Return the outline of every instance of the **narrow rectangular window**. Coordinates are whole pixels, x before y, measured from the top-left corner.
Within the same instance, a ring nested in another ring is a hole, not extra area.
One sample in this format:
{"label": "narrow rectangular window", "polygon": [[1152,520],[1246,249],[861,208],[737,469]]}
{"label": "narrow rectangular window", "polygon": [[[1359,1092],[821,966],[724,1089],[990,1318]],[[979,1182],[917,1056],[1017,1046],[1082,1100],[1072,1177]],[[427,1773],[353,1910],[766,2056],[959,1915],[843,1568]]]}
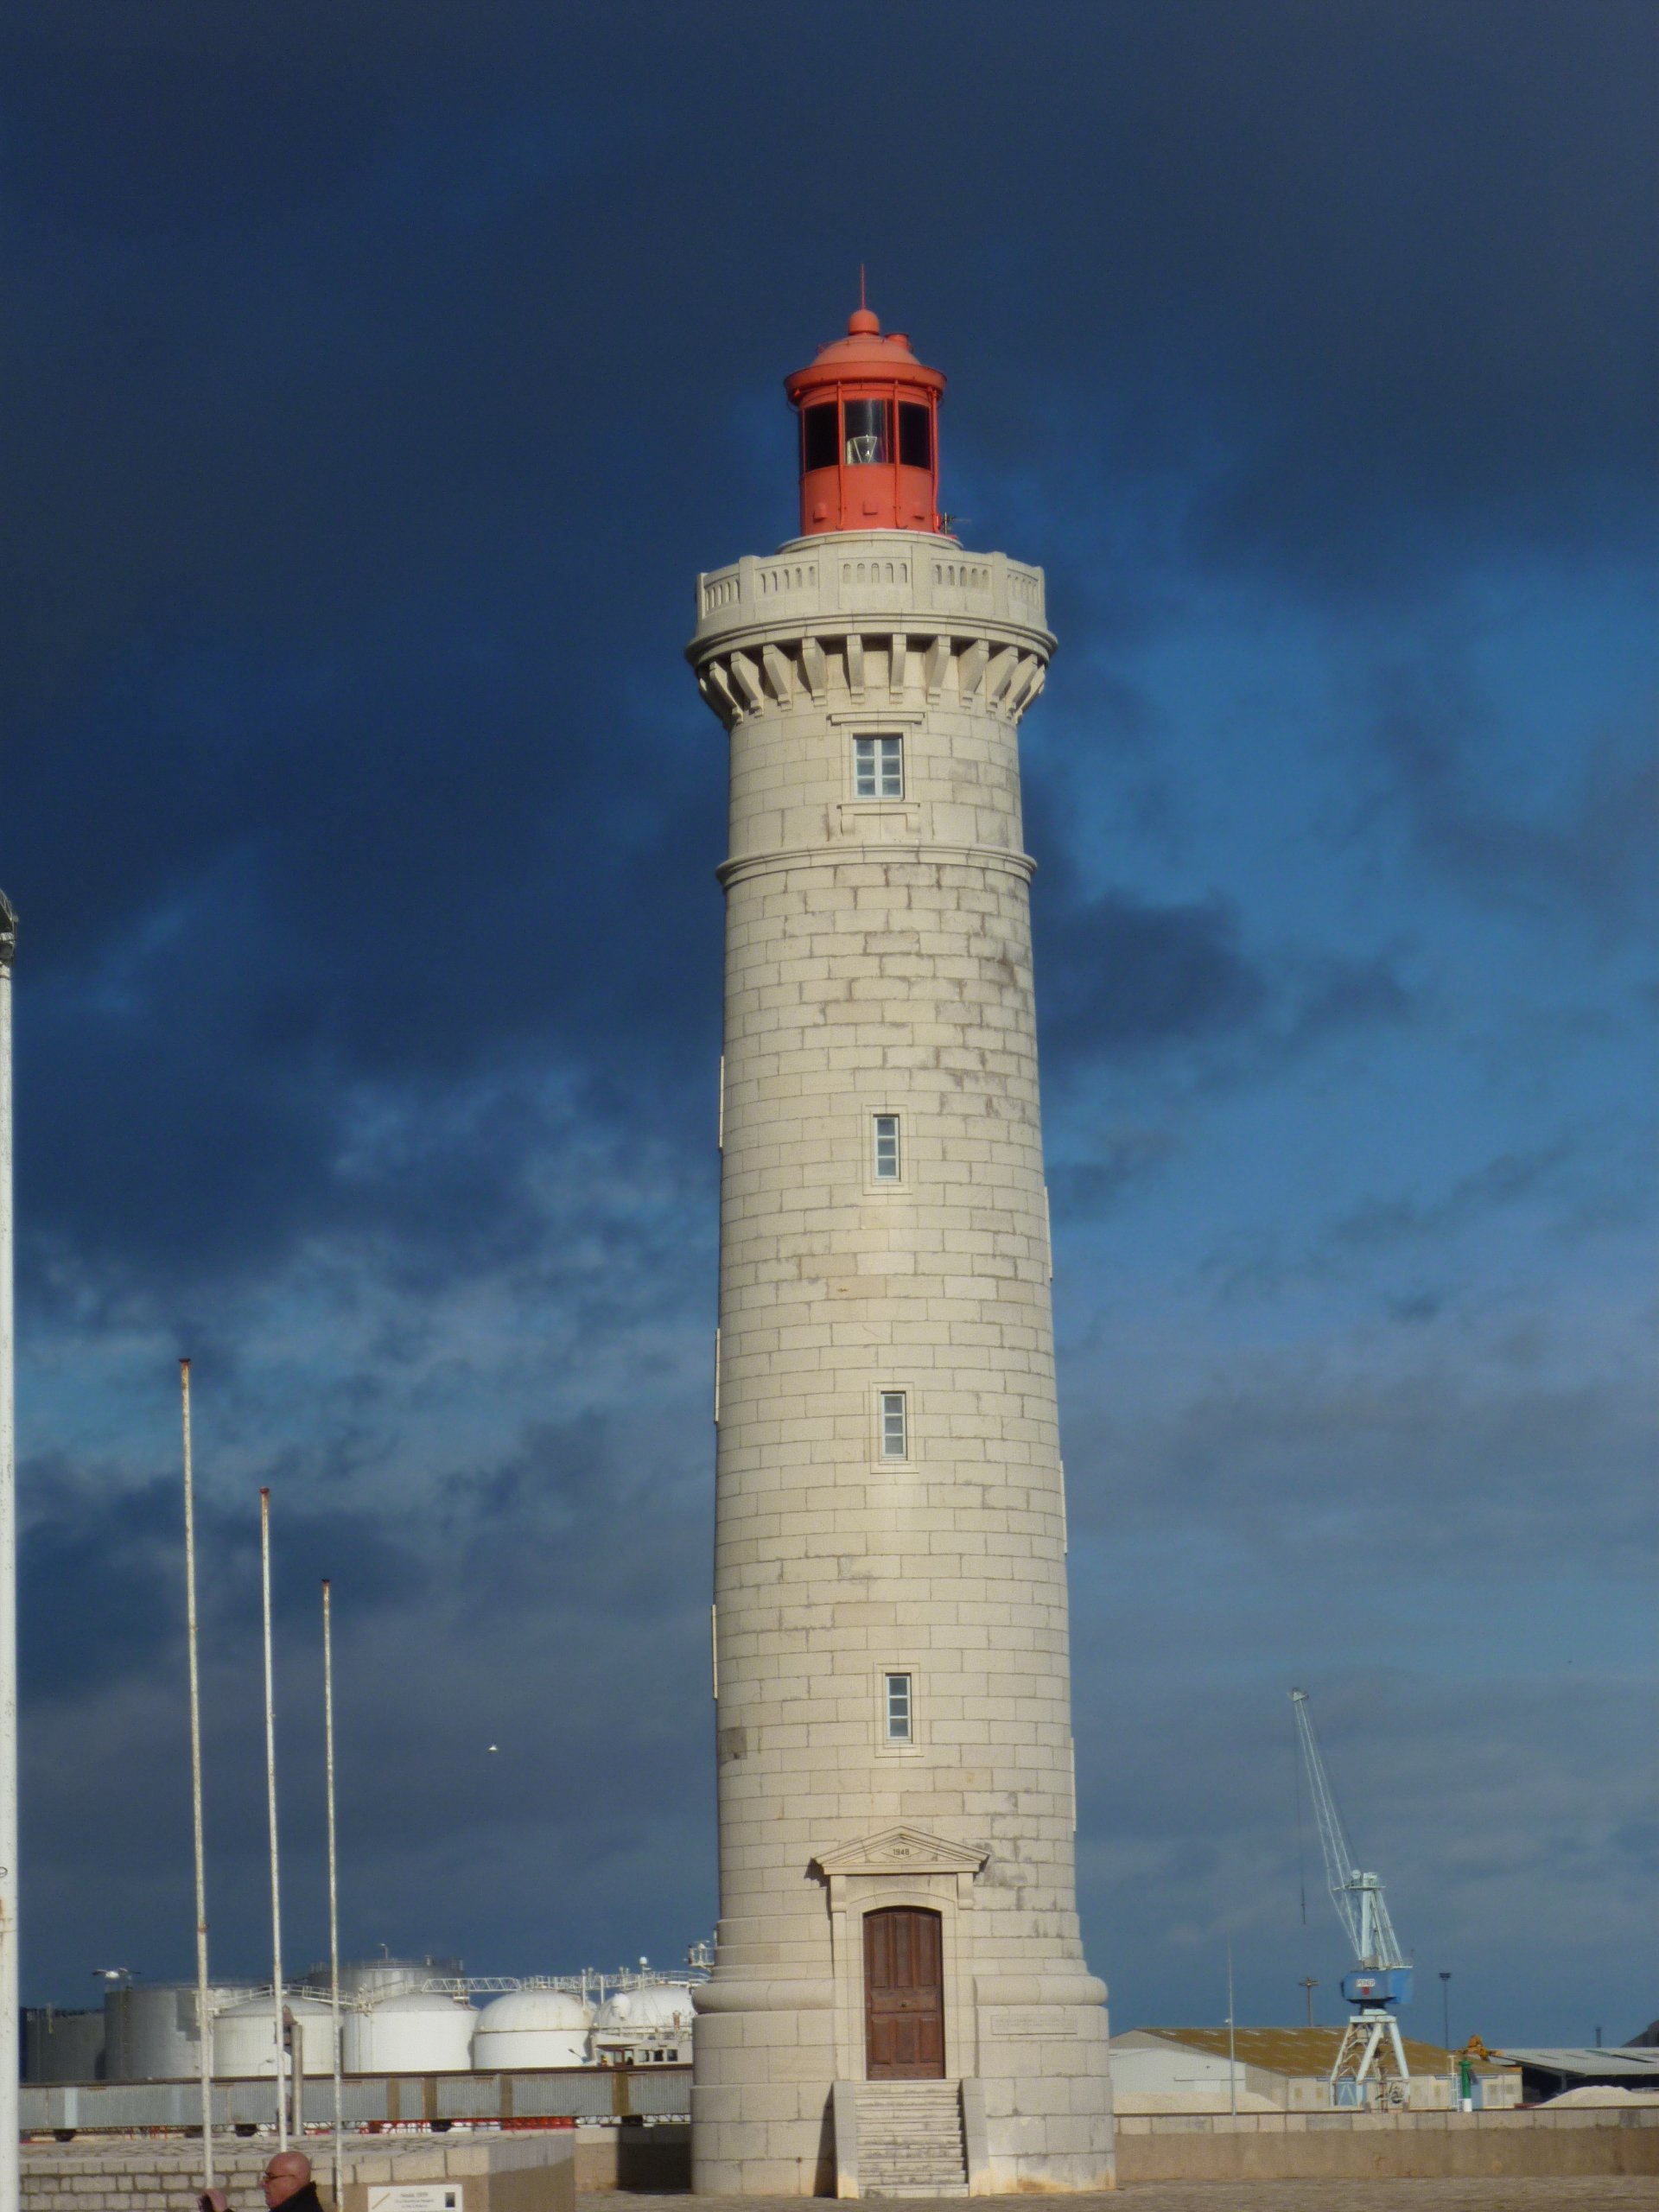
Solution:
{"label": "narrow rectangular window", "polygon": [[887,1391],[880,1394],[880,1458],[889,1460],[903,1460],[908,1458],[906,1393],[900,1391]]}
{"label": "narrow rectangular window", "polygon": [[860,798],[900,799],[904,795],[903,738],[887,735],[855,738],[855,793]]}
{"label": "narrow rectangular window", "polygon": [[931,413],[927,405],[901,401],[899,405],[899,460],[902,466],[930,470],[932,465]]}
{"label": "narrow rectangular window", "polygon": [[910,1743],[912,1739],[912,1676],[904,1673],[890,1673],[885,1675],[884,1707],[885,1737],[889,1743]]}
{"label": "narrow rectangular window", "polygon": [[806,408],[802,414],[803,471],[809,472],[836,466],[838,459],[837,411],[834,401]]}
{"label": "narrow rectangular window", "polygon": [[874,1118],[873,1180],[899,1181],[901,1175],[899,1116],[891,1114],[877,1114]]}

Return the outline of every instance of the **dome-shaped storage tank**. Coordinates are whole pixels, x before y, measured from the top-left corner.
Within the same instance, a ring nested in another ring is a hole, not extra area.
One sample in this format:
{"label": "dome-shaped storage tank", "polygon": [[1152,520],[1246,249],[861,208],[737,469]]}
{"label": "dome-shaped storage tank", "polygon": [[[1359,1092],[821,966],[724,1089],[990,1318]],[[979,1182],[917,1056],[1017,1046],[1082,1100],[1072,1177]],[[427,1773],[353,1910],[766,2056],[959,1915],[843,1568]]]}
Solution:
{"label": "dome-shaped storage tank", "polygon": [[594,2057],[601,2063],[640,2064],[688,2062],[691,2056],[694,2017],[690,1985],[646,1982],[614,1992],[598,2010],[590,2039]]}
{"label": "dome-shaped storage tank", "polygon": [[597,2028],[654,2029],[689,2025],[694,2018],[690,1985],[668,1983],[645,1983],[614,1992],[600,2008],[594,2024]]}
{"label": "dome-shaped storage tank", "polygon": [[365,2011],[354,2011],[345,2018],[343,2034],[343,2069],[349,2073],[429,2073],[467,2069],[471,2062],[471,2046],[478,2013],[468,2002],[438,1993],[411,1993],[386,1998]]}
{"label": "dome-shaped storage tank", "polygon": [[[231,2079],[276,2075],[276,2038],[273,2002],[268,1996],[258,1996],[228,2006],[214,2018],[213,2033],[214,2076]],[[331,2010],[327,2003],[294,1992],[284,1998],[285,2005],[301,2035],[302,2069],[306,2077],[329,2075],[333,2072]]]}
{"label": "dome-shaped storage tank", "polygon": [[479,2014],[471,2050],[474,2070],[573,2067],[588,2063],[588,2036],[593,2017],[592,2007],[573,1993],[556,1990],[522,1989],[497,1998]]}

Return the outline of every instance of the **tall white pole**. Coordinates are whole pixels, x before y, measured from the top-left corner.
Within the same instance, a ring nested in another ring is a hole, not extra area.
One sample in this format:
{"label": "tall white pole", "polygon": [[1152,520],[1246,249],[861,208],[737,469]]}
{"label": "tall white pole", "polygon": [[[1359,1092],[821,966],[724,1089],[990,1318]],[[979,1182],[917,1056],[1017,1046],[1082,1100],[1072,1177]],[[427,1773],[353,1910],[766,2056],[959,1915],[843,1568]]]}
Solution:
{"label": "tall white pole", "polygon": [[0,2212],[20,2212],[20,2181],[17,1743],[16,1588],[16,1490],[11,973],[17,918],[3,894],[0,894]]}
{"label": "tall white pole", "polygon": [[342,2204],[342,2158],[343,2100],[341,2072],[340,1967],[338,1919],[338,1872],[335,1797],[335,1762],[332,1653],[331,1584],[327,1577],[321,1582],[327,1854],[334,2107],[333,2114],[333,2202],[337,2212]]}
{"label": "tall white pole", "polygon": [[260,1487],[262,1604],[265,1705],[265,1727],[273,1957],[273,1994],[278,2140],[280,2149],[287,2149],[289,2131],[283,2042],[284,1997],[282,1953],[275,1728],[269,1488]]}
{"label": "tall white pole", "polygon": [[208,1999],[208,1923],[207,1919],[195,1535],[194,1499],[190,1359],[180,1359],[181,1408],[188,1658],[196,1923],[197,2016],[200,2069],[203,2191],[211,2191],[215,2185],[212,2126],[212,2046]]}
{"label": "tall white pole", "polygon": [[1230,2115],[1236,2117],[1237,2110],[1235,1996],[1233,1967],[1232,1941],[1230,1929],[1226,1940],[1227,1986],[1229,2062]]}

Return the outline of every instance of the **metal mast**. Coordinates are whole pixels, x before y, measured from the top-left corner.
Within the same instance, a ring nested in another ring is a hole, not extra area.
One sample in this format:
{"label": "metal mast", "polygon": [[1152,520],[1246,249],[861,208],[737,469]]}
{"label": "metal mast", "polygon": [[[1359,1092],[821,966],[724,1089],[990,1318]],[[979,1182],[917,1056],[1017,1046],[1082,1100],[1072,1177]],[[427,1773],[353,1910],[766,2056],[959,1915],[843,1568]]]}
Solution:
{"label": "metal mast", "polygon": [[18,1720],[16,1602],[16,1497],[11,972],[16,946],[16,915],[3,893],[0,893],[0,2212],[17,2212],[20,2202],[17,1742]]}
{"label": "metal mast", "polygon": [[1410,2076],[1394,2007],[1410,1999],[1412,1974],[1394,1931],[1378,1875],[1357,1867],[1314,1732],[1306,1691],[1292,1689],[1293,1711],[1331,1896],[1353,1948],[1356,1967],[1341,1979],[1342,1994],[1355,2009],[1346,2026],[1331,2075],[1334,2099],[1344,2101],[1339,2083],[1352,2083],[1346,2101],[1363,2102],[1373,2080],[1389,2101],[1406,2102]]}
{"label": "metal mast", "polygon": [[284,2152],[289,2145],[289,2123],[284,2044],[284,1993],[282,1954],[272,1637],[271,1578],[269,1487],[260,1487],[261,1572],[264,1681],[264,1713],[273,1960],[273,1998],[278,2145]]}
{"label": "metal mast", "polygon": [[181,1377],[188,1662],[196,1928],[197,2018],[201,2122],[202,2186],[205,2192],[215,2188],[212,2120],[212,2036],[209,2008],[208,1936],[206,1897],[202,1754],[199,1669],[199,1631],[194,1490],[190,1359],[182,1357],[179,1363]]}
{"label": "metal mast", "polygon": [[321,1608],[325,1727],[325,1768],[327,1856],[333,2113],[332,2144],[333,2191],[335,2211],[342,2205],[342,2101],[338,1884],[331,1586],[328,1577],[321,1581]]}

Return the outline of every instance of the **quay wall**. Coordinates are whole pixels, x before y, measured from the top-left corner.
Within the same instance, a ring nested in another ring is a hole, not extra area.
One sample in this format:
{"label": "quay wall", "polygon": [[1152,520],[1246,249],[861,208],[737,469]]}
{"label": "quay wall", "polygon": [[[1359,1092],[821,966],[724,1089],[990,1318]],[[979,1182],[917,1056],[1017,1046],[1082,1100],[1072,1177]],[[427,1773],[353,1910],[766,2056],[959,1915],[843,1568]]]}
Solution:
{"label": "quay wall", "polygon": [[[453,2212],[575,2212],[575,2129],[405,2139],[362,2139],[346,2145],[342,2162],[343,2195],[339,2212],[367,2212],[369,2190],[375,2184],[454,2184],[459,2199]],[[200,2150],[188,2138],[78,2138],[73,2143],[24,2143],[22,2156],[22,2212],[194,2212],[200,2186]],[[215,2177],[236,2212],[259,2212],[261,2176],[275,2146],[275,2135],[215,2147]],[[314,2160],[318,2192],[329,2202],[331,2180],[327,2140],[310,2138],[305,2146]]]}
{"label": "quay wall", "polygon": [[1382,2180],[1659,2175],[1659,2104],[1651,2111],[1597,2109],[1379,2113],[1118,2115],[1117,2169],[1120,2183],[1252,2180]]}
{"label": "quay wall", "polygon": [[[1357,2181],[1659,2176],[1659,2099],[1653,2108],[1397,2113],[1121,2114],[1117,2122],[1119,2183],[1301,2180]],[[573,2212],[575,2190],[671,2193],[690,2187],[690,2127],[670,2120],[649,2126],[623,2124],[394,2139],[361,2139],[347,2146],[345,2212],[365,2212],[370,2183],[461,2179],[465,2212]],[[181,2138],[82,2136],[72,2143],[25,2143],[22,2156],[22,2212],[193,2212],[200,2169],[194,2145]],[[217,2145],[219,2175],[237,2212],[258,2212],[258,2178],[272,2148],[270,2137]],[[329,2195],[327,2141],[309,2140],[324,2199]]]}

